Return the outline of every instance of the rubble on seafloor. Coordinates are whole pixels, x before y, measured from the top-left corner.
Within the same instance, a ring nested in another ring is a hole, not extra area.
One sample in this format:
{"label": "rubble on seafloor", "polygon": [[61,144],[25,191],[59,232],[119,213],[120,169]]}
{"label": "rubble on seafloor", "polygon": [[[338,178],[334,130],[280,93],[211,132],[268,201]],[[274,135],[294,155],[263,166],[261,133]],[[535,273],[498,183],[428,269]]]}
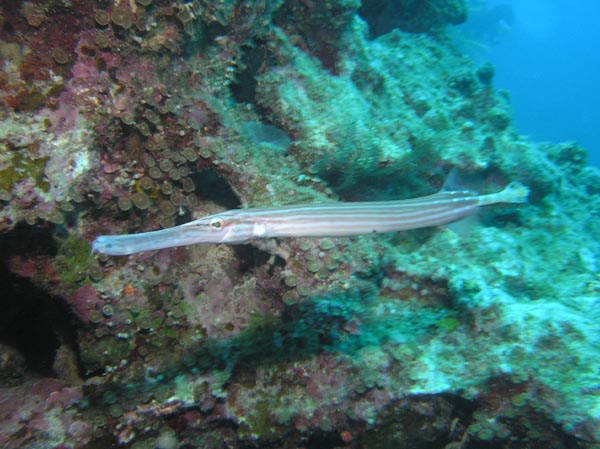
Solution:
{"label": "rubble on seafloor", "polygon": [[[443,29],[466,19],[465,1],[297,1],[87,1],[29,0],[0,6],[0,245],[3,312],[0,317],[0,446],[15,448],[57,447],[206,448],[387,448],[391,447],[490,448],[594,448],[600,439],[598,265],[600,230],[600,172],[586,166],[585,151],[575,143],[537,144],[522,138],[513,126],[508,94],[493,88],[493,66],[476,67],[456,50]],[[236,246],[200,245],[120,257],[90,254],[90,243],[97,235],[139,232],[167,227],[228,208],[337,200],[348,201],[415,197],[436,191],[452,167],[475,176],[490,189],[516,179],[531,187],[530,203],[487,208],[468,232],[435,229],[355,238],[289,239]]]}

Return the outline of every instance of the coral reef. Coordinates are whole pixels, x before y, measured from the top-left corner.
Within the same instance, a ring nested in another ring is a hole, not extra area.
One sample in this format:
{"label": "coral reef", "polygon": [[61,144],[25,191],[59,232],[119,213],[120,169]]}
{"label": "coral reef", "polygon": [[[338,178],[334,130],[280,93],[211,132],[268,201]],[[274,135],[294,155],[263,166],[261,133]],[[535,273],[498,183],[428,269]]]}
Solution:
{"label": "coral reef", "polygon": [[466,21],[468,13],[468,2],[464,0],[429,0],[425,1],[405,0],[394,1],[384,0],[364,0],[358,12],[369,25],[371,36],[376,37],[389,32],[395,28],[409,32],[431,32],[440,29],[449,24],[457,25]]}
{"label": "coral reef", "polygon": [[[5,292],[0,327],[0,446],[19,448],[49,447],[358,448],[418,447],[473,448],[596,448],[600,443],[598,259],[600,252],[600,172],[586,165],[586,152],[575,143],[538,144],[521,137],[513,126],[508,94],[493,88],[494,67],[476,67],[454,49],[443,28],[467,19],[465,1],[219,1],[87,1],[34,0],[0,8],[0,280]],[[155,230],[230,208],[312,202],[403,198],[428,194],[440,188],[453,167],[484,191],[517,179],[532,188],[530,204],[498,206],[482,212],[470,229],[437,229],[353,238],[283,239],[234,246],[200,245],[114,258],[90,253],[90,243],[97,235]]]}

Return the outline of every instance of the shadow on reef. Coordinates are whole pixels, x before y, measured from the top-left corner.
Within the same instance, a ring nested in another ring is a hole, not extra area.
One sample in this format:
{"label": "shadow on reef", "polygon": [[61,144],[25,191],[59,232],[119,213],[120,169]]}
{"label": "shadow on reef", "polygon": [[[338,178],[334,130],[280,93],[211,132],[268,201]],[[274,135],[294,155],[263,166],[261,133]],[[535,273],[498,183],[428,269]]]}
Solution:
{"label": "shadow on reef", "polygon": [[284,364],[295,361],[310,359],[324,353],[352,354],[367,346],[380,346],[390,341],[412,343],[426,337],[428,328],[432,326],[442,326],[454,313],[444,308],[420,313],[409,305],[391,312],[385,307],[378,306],[381,300],[375,292],[367,290],[355,290],[311,299],[299,304],[287,305],[280,317],[259,318],[250,328],[231,338],[222,340],[209,339],[201,342],[181,358],[146,375],[142,382],[122,384],[118,381],[102,390],[111,389],[118,395],[118,391],[140,394],[151,392],[179,376],[190,374],[198,375],[219,370],[231,373],[231,377],[263,367]]}
{"label": "shadow on reef", "polygon": [[[315,300],[286,308],[281,318],[262,319],[249,329],[230,339],[204,341],[190,351],[187,357],[163,369],[160,373],[160,379],[166,381],[182,374],[193,372],[198,373],[209,372],[216,369],[246,369],[286,362],[297,359],[304,359],[323,352],[340,351],[348,351],[361,345],[357,338],[346,339],[341,337],[345,333],[342,328],[351,316],[350,308],[328,304],[320,304]],[[137,388],[144,388],[142,384]]]}
{"label": "shadow on reef", "polygon": [[[197,361],[195,368],[202,371],[211,369],[232,367],[243,370],[309,358],[325,352],[334,352],[351,353],[369,344],[382,343],[386,336],[376,329],[367,329],[369,318],[360,301],[373,301],[373,298],[359,298],[356,292],[352,298],[346,298],[347,303],[330,297],[311,300],[298,305],[289,306],[283,312],[281,318],[262,321],[234,338],[221,341],[210,341],[203,345],[195,356]],[[363,331],[358,330],[359,322],[362,322]],[[358,328],[353,332],[352,326]]]}
{"label": "shadow on reef", "polygon": [[[24,358],[25,370],[37,375],[53,377],[57,376],[57,352],[61,346],[72,354],[76,354],[76,330],[68,307],[62,299],[43,288],[37,286],[28,279],[13,273],[8,266],[14,258],[22,258],[32,264],[36,264],[36,256],[55,254],[54,240],[51,236],[53,229],[49,226],[20,226],[0,237],[0,288],[2,292],[2,314],[0,314],[0,342],[17,349]],[[16,376],[24,374],[16,372],[12,374]]]}

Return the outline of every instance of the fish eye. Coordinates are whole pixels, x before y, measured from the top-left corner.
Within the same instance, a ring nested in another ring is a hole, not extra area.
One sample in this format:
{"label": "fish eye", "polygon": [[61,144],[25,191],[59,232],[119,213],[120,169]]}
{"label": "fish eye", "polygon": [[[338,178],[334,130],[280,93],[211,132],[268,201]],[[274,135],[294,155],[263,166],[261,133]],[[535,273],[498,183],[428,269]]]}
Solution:
{"label": "fish eye", "polygon": [[223,229],[224,223],[223,219],[219,217],[216,217],[211,220],[209,224],[211,230],[214,231],[219,231]]}

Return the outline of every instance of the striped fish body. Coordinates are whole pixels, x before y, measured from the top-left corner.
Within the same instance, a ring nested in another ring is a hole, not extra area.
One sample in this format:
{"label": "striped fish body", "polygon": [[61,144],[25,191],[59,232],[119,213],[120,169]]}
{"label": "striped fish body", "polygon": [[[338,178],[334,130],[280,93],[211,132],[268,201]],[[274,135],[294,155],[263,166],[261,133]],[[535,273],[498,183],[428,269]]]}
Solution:
{"label": "striped fish body", "polygon": [[407,200],[376,202],[341,202],[232,210],[209,216],[172,228],[130,235],[106,235],[97,237],[92,244],[92,251],[113,255],[124,255],[145,251],[201,243],[224,243],[229,244],[244,243],[254,239],[278,237],[337,237],[407,230],[446,224],[465,217],[481,206],[504,202],[517,203],[526,201],[529,189],[517,183],[511,183],[503,191],[485,195],[479,195],[470,191],[444,191],[425,197]]}
{"label": "striped fish body", "polygon": [[335,237],[361,235],[371,233],[381,233],[414,229],[445,224],[458,220],[472,213],[479,206],[479,197],[472,192],[463,191],[443,192],[422,198],[406,200],[373,202],[333,203],[298,205],[279,207],[257,208],[237,211],[240,225],[248,227],[248,232],[256,238],[283,237]]}

